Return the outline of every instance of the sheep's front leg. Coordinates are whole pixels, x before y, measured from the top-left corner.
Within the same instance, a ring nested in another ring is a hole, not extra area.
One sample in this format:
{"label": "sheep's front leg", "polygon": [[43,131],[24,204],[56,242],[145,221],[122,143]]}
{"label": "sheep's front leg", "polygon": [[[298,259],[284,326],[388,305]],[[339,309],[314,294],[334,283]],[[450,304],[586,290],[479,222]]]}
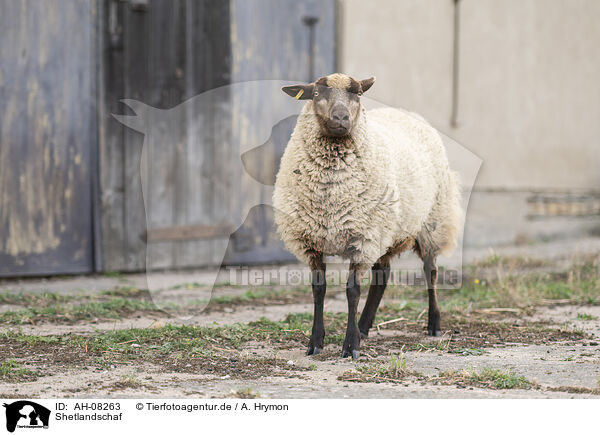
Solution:
{"label": "sheep's front leg", "polygon": [[441,317],[437,299],[437,275],[438,271],[435,257],[424,258],[424,270],[427,282],[429,299],[428,322],[428,335],[433,336],[439,336],[441,328]]}
{"label": "sheep's front leg", "polygon": [[342,350],[342,358],[350,356],[354,359],[358,359],[360,355],[359,349],[360,347],[360,335],[357,318],[357,309],[360,298],[360,277],[356,267],[351,264],[350,267],[350,272],[346,290],[348,305],[348,319],[346,335]]}
{"label": "sheep's front leg", "polygon": [[379,261],[372,266],[372,279],[368,294],[367,300],[359,321],[359,327],[361,338],[367,338],[368,336],[369,330],[372,326],[377,310],[385,290],[390,274],[390,266],[389,259],[382,257]]}
{"label": "sheep's front leg", "polygon": [[326,289],[326,273],[325,264],[322,259],[322,256],[311,263],[312,279],[312,286],[314,302],[314,315],[312,332],[307,352],[307,355],[317,355],[323,350],[325,333],[323,316],[324,300]]}

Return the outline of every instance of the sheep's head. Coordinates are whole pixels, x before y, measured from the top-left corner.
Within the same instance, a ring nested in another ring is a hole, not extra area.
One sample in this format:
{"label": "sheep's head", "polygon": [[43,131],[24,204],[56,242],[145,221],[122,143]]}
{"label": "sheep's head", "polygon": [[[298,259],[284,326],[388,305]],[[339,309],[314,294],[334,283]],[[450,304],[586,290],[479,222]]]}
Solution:
{"label": "sheep's head", "polygon": [[320,78],[313,83],[288,86],[281,88],[285,93],[300,100],[312,100],[315,115],[325,136],[342,137],[351,133],[360,114],[360,96],[370,88],[375,81],[374,77],[360,81],[344,74],[336,73]]}

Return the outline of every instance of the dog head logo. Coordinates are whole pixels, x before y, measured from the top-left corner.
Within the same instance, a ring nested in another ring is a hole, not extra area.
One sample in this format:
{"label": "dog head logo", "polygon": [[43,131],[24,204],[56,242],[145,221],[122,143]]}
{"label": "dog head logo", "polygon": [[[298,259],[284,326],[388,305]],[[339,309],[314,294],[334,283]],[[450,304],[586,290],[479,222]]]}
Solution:
{"label": "dog head logo", "polygon": [[[140,236],[146,244],[146,272],[147,287],[156,302],[160,304],[162,293],[168,285],[160,272],[171,259],[181,268],[203,265],[221,266],[231,241],[236,252],[244,252],[243,247],[255,244],[254,234],[236,233],[257,209],[271,206],[274,181],[278,163],[293,128],[298,110],[294,100],[281,98],[281,81],[257,81],[230,85],[205,92],[168,109],[159,109],[135,100],[121,100],[131,112],[126,115],[112,115],[121,123],[133,130],[144,134],[142,147],[139,151],[139,177],[146,218],[146,232]],[[196,301],[195,310],[200,312],[211,299],[212,290],[203,286],[193,289]],[[215,282],[219,269],[209,268],[203,272],[203,280]],[[131,140],[126,146],[139,146],[139,140]],[[168,303],[160,308],[170,310]]]}
{"label": "dog head logo", "polygon": [[[129,114],[113,114],[114,118],[131,129],[144,135],[139,157],[139,171],[146,218],[146,233],[141,235],[146,244],[147,287],[157,302],[159,293],[168,288],[161,270],[172,265],[170,261],[182,268],[204,265],[221,266],[227,254],[230,240],[238,247],[267,241],[268,231],[248,217],[254,207],[272,207],[273,186],[281,157],[303,107],[294,99],[281,97],[281,87],[291,84],[277,79],[237,83],[208,91],[189,99],[170,109],[159,109],[135,100],[121,100],[129,109]],[[463,211],[465,209],[482,160],[445,135],[441,134],[452,167],[460,173],[463,189]],[[208,290],[199,288],[195,296],[206,304],[195,308],[201,311],[212,297],[212,287]],[[386,106],[363,96],[363,105],[368,109]],[[215,282],[219,269],[213,268],[206,271],[205,279]],[[248,220],[255,231],[247,235],[240,231]],[[458,248],[455,263],[462,264],[462,253]],[[242,262],[247,260],[249,265],[256,259],[243,257]],[[125,146],[139,146],[135,139]],[[244,236],[250,240],[244,245]]]}
{"label": "dog head logo", "polygon": [[6,427],[9,432],[14,432],[16,428],[48,428],[50,415],[51,411],[43,406],[31,401],[21,400],[23,401],[17,401],[10,404],[4,404],[6,416]]}

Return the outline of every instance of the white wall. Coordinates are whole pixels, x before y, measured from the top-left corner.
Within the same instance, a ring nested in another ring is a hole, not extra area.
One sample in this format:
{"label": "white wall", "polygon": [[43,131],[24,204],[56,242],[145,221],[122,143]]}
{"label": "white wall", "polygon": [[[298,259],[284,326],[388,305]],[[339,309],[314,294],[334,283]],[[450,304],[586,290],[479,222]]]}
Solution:
{"label": "white wall", "polygon": [[600,0],[460,0],[460,58],[459,127],[450,127],[454,1],[448,0],[341,0],[339,70],[361,79],[375,74],[378,80],[368,94],[381,102],[419,112],[439,129],[481,157],[484,161],[475,188],[530,189],[600,189],[600,33]]}

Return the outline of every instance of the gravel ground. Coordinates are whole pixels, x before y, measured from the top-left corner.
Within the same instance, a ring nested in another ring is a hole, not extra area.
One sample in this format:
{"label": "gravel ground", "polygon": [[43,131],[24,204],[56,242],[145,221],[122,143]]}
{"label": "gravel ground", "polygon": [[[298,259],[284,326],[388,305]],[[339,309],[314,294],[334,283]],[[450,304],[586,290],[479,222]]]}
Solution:
{"label": "gravel ground", "polygon": [[[275,366],[299,368],[275,377],[272,366],[250,378],[171,369],[154,361],[140,362],[103,367],[85,360],[55,367],[51,357],[42,364],[34,354],[19,355],[14,359],[24,367],[34,369],[44,368],[37,380],[25,382],[0,381],[0,397],[183,397],[352,398],[598,398],[600,372],[600,306],[579,306],[568,303],[537,307],[528,315],[521,314],[517,319],[521,327],[540,323],[556,329],[566,325],[581,332],[581,338],[546,342],[541,337],[484,345],[474,354],[449,353],[447,349],[438,350],[433,347],[449,337],[431,338],[419,334],[419,326],[402,325],[399,321],[396,329],[376,331],[362,343],[363,355],[358,362],[338,358],[339,344],[329,344],[318,358],[305,356],[303,347],[281,348],[249,342],[235,354],[237,358],[273,358]],[[266,303],[225,308],[219,311],[205,312],[190,318],[181,318],[145,313],[113,321],[96,320],[62,324],[47,322],[39,324],[1,327],[4,332],[12,330],[31,335],[86,335],[126,328],[151,328],[166,324],[210,326],[252,322],[261,318],[280,321],[290,313],[312,312],[311,300],[301,297],[284,304]],[[144,288],[145,274],[117,276],[93,276],[44,279],[6,280],[0,282],[0,291],[23,292],[49,291],[66,295],[94,294],[123,285]],[[412,374],[391,382],[358,382],[338,379],[343,375],[356,372],[357,367],[372,364],[383,364],[390,359],[381,349],[381,344],[391,343],[389,351],[399,352],[402,341],[425,344],[421,351],[403,350],[407,368]],[[478,370],[485,367],[511,372],[531,382],[532,388],[498,389],[461,382],[439,382],[439,374],[447,371]],[[534,255],[538,258],[553,259],[553,268],[569,265],[569,252],[600,253],[598,239],[571,242],[558,242],[542,247],[506,248],[510,255]],[[215,271],[192,271],[163,274],[164,289],[155,295],[167,300],[184,301],[191,296],[198,297],[198,289],[180,287],[185,283],[209,284]],[[346,309],[345,297],[339,288],[328,295],[325,310],[334,313],[344,313]],[[489,322],[515,322],[514,313],[489,314]],[[234,295],[246,290],[224,285],[215,288],[214,295]],[[470,261],[476,261],[490,253],[465,253]],[[221,273],[219,282],[226,283],[229,273]],[[488,331],[482,330],[479,338],[485,341]],[[15,309],[10,306],[1,306],[0,311]],[[509,255],[498,249],[499,255]],[[583,313],[587,315],[586,319],[577,315]]]}

